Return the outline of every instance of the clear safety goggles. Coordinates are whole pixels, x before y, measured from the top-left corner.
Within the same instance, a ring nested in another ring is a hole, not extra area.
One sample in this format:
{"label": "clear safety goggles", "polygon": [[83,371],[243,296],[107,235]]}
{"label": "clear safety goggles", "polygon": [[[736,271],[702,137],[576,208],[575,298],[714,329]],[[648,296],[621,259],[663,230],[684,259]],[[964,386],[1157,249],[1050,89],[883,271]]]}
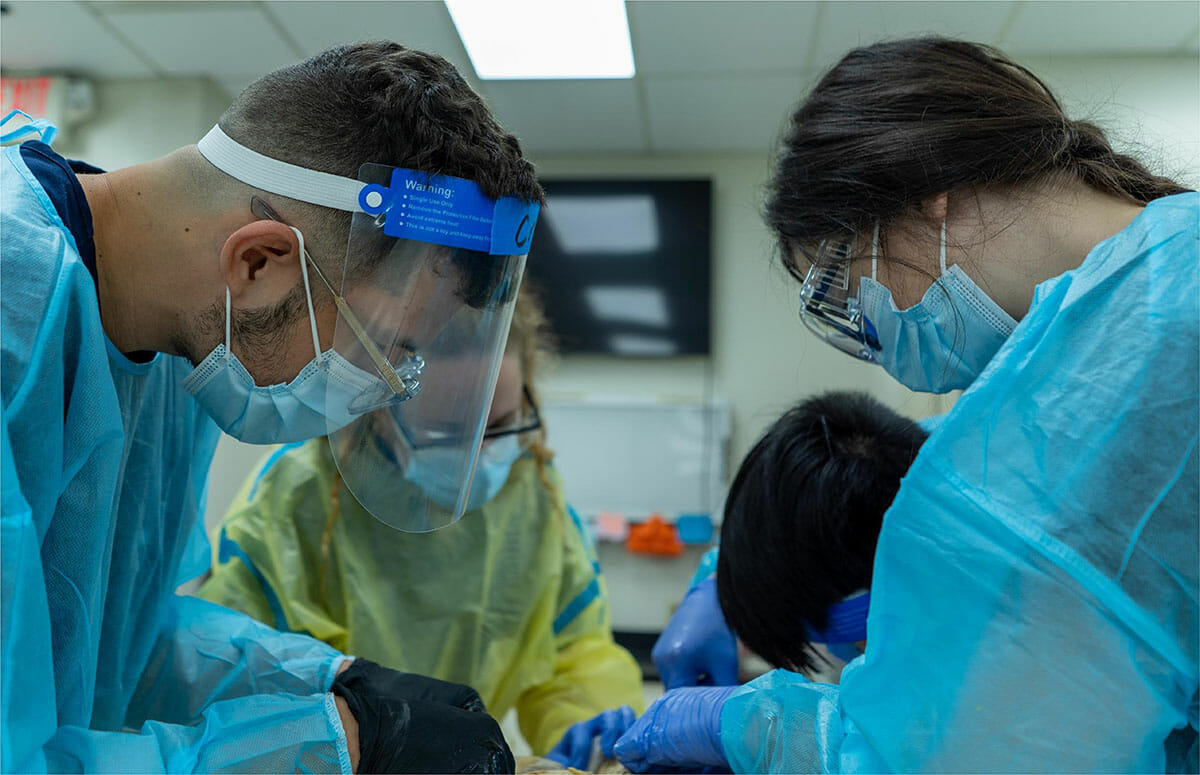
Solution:
{"label": "clear safety goggles", "polygon": [[839,350],[865,361],[875,363],[881,347],[874,326],[864,315],[856,296],[851,295],[849,288],[850,242],[822,241],[799,291],[800,319],[809,330]]}
{"label": "clear safety goggles", "polygon": [[[304,255],[338,310],[331,349],[363,373],[377,377],[378,383],[360,391],[349,407],[326,407],[327,431],[335,464],[347,489],[374,517],[402,531],[426,531],[455,522],[463,513],[480,450],[539,205],[508,197],[492,200],[472,181],[376,164],[362,165],[357,180],[311,170],[266,157],[238,144],[215,126],[197,147],[219,169],[252,186],[271,193],[352,213],[345,258]],[[458,489],[457,507],[448,509],[418,498],[400,508],[388,483],[403,479],[415,448],[437,438],[443,470]],[[251,207],[258,217],[284,222],[262,197],[255,197]],[[346,390],[328,390],[329,401],[345,402]],[[381,455],[380,438],[389,448]]]}

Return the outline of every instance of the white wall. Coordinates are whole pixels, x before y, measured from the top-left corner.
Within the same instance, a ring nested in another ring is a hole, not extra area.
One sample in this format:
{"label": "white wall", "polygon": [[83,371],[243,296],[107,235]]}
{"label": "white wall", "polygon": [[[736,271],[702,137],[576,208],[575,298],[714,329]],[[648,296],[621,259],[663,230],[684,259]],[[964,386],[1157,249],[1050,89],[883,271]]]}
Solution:
{"label": "white wall", "polygon": [[104,80],[96,82],[96,113],[84,124],[74,128],[56,148],[65,155],[87,161],[104,169],[117,169],[157,158],[185,145],[197,142],[215,123],[229,103],[229,97],[208,78],[173,78],[169,79],[134,79]]}
{"label": "white wall", "polygon": [[1070,118],[1091,120],[1107,130],[1117,148],[1133,154],[1159,173],[1167,175],[1192,188],[1200,188],[1200,61],[1195,56],[1151,58],[1048,58],[1028,59],[1023,62],[1054,89]]}

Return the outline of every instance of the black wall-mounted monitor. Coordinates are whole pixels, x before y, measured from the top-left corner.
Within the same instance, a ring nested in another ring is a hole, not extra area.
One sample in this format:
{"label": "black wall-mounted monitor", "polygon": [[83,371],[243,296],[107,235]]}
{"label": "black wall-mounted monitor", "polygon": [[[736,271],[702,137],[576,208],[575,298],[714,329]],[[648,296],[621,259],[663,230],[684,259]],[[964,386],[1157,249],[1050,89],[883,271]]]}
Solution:
{"label": "black wall-mounted monitor", "polygon": [[543,179],[548,201],[542,212],[528,260],[527,278],[542,290],[547,313],[564,354],[600,354],[635,357],[666,357],[710,354],[711,222],[711,180],[583,180]]}

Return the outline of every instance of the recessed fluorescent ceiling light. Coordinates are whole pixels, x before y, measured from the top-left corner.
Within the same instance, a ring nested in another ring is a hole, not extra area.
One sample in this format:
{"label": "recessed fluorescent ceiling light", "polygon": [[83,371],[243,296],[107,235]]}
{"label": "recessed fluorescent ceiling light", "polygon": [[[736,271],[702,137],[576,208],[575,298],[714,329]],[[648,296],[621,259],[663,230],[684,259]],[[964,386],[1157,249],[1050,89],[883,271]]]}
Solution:
{"label": "recessed fluorescent ceiling light", "polygon": [[614,354],[647,357],[663,357],[677,354],[677,346],[673,341],[664,337],[658,337],[629,334],[612,335],[609,340],[610,349]]}
{"label": "recessed fluorescent ceiling light", "polygon": [[604,321],[630,323],[666,328],[669,321],[665,295],[661,289],[650,287],[629,287],[610,286],[585,288],[584,295],[594,317]]}
{"label": "recessed fluorescent ceiling light", "polygon": [[520,79],[606,79],[631,78],[636,74],[624,0],[444,0],[478,76],[483,79],[507,80]]}
{"label": "recessed fluorescent ceiling light", "polygon": [[546,221],[564,252],[570,254],[600,254],[653,252],[658,249],[660,243],[656,205],[653,196],[640,195],[590,196],[558,196],[549,198]]}

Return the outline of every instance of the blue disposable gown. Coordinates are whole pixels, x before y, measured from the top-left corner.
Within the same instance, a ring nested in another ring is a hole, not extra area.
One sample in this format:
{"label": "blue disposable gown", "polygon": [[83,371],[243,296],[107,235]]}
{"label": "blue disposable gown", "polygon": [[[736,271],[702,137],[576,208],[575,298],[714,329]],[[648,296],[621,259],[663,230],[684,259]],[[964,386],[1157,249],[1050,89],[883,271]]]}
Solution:
{"label": "blue disposable gown", "polygon": [[64,771],[129,772],[350,771],[345,739],[328,688],[344,656],[309,637],[279,633],[218,605],[173,594],[177,583],[205,559],[202,540],[194,540],[217,429],[178,384],[192,367],[183,359],[161,355],[146,363],[134,363],[115,350],[102,330],[94,284],[65,225],[14,146],[0,157],[0,278],[2,423],[0,427],[2,626],[0,633],[0,768],[5,772]]}
{"label": "blue disposable gown", "polygon": [[839,687],[810,683],[797,674],[777,670],[738,690],[722,710],[722,743],[736,772],[1039,771],[1195,772],[1198,674],[1198,591],[1200,500],[1197,458],[1200,322],[1200,194],[1185,194],[1154,201],[1123,231],[1096,246],[1079,268],[1039,285],[1027,317],[921,450],[884,521],[875,560],[866,654],[846,668]]}

